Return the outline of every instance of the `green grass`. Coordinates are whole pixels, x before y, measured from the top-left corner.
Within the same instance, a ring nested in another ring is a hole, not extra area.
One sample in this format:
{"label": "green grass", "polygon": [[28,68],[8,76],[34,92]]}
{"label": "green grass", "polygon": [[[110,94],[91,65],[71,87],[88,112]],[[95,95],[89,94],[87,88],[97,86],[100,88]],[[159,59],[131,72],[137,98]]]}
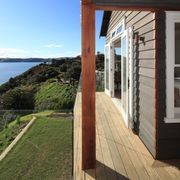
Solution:
{"label": "green grass", "polygon": [[19,122],[18,123],[16,119],[8,124],[6,128],[5,128],[1,131],[0,132],[0,153],[2,153],[5,149],[15,138],[20,132],[25,125],[26,127],[26,125],[32,118],[30,120],[30,116],[29,118],[26,118],[26,121],[22,120],[21,118]]}
{"label": "green grass", "polygon": [[54,111],[43,111],[45,112],[41,112],[27,115],[21,117],[18,124],[17,120],[18,119],[16,119],[8,124],[6,128],[5,128],[1,131],[0,132],[0,153],[2,153],[3,149],[4,151],[6,147],[15,139],[16,135],[18,135],[22,129],[34,116],[38,117],[51,115]]}
{"label": "green grass", "polygon": [[49,110],[49,109],[53,110],[66,109],[72,109],[74,104],[77,88],[76,86],[67,84],[62,84],[55,82],[51,83],[47,82],[45,82],[37,93],[35,97],[35,109],[39,111]]}
{"label": "green grass", "polygon": [[26,122],[26,121],[30,121],[34,116],[38,117],[51,115],[51,114],[55,112],[51,110],[48,111],[45,111],[32,114],[29,114],[25,116],[21,117],[21,121]]}
{"label": "green grass", "polygon": [[49,179],[51,180],[56,179],[60,179],[65,180],[71,178],[72,166],[72,121],[70,120],[59,118],[59,119],[43,117],[38,117],[37,119],[30,129],[25,135],[13,149],[10,153],[0,164],[0,179],[6,180],[17,179]]}

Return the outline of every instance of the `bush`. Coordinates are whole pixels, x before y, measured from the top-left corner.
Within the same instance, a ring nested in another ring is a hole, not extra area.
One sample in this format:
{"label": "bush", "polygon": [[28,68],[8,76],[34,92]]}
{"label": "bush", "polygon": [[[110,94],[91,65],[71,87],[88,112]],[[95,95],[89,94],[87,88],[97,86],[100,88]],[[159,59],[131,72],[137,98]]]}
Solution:
{"label": "bush", "polygon": [[9,123],[15,119],[16,119],[16,116],[14,112],[12,111],[6,111],[2,116],[0,119],[0,131],[7,127],[8,123]]}
{"label": "bush", "polygon": [[20,117],[19,114],[16,118],[16,124],[20,125]]}
{"label": "bush", "polygon": [[19,110],[22,109],[34,109],[34,94],[32,90],[21,88],[17,87],[19,88],[12,89],[3,94],[2,99],[2,103],[3,109],[8,109],[6,110],[13,109]]}

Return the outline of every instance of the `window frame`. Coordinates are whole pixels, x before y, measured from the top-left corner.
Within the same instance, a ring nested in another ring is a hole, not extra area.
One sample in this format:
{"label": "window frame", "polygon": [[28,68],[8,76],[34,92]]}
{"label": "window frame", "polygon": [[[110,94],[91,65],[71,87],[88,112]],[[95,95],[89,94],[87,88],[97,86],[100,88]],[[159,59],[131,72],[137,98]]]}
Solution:
{"label": "window frame", "polygon": [[174,105],[174,70],[177,66],[175,63],[175,23],[180,23],[180,12],[178,11],[166,11],[166,116],[164,119],[165,123],[180,123],[180,117],[178,117],[176,116],[177,110],[179,113],[177,114],[180,114],[180,108],[176,108]]}
{"label": "window frame", "polygon": [[[105,69],[104,67],[105,80],[105,84],[104,89],[105,87],[105,93],[109,95],[110,95],[110,44],[109,43],[105,45],[105,50],[104,48],[105,56],[105,67],[104,65]],[[107,68],[107,66],[107,58],[109,59],[109,63]],[[109,73],[108,71],[108,76],[109,77],[107,77],[107,73],[107,70],[106,72],[107,69],[108,67]],[[107,87],[107,79],[108,78],[108,88]],[[107,53],[107,48],[108,50],[108,56]]]}
{"label": "window frame", "polygon": [[[120,23],[119,22],[117,26],[114,26],[116,27],[112,30],[111,31],[110,36],[111,40],[109,41],[113,42],[122,35],[122,33],[126,30],[125,23],[125,16]],[[119,33],[118,31],[119,27],[122,27],[122,29]]]}

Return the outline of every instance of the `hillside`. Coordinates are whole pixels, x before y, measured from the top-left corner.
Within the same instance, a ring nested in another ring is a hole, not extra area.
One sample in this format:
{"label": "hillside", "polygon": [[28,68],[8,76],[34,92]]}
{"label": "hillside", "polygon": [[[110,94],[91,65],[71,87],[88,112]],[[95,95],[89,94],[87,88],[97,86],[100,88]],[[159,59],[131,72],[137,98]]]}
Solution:
{"label": "hillside", "polygon": [[36,94],[35,99],[35,109],[38,111],[42,111],[46,109],[68,109],[72,109],[72,108],[74,104],[74,99],[76,95],[76,85],[68,84],[60,84],[56,82],[51,82],[53,83],[46,82],[41,86],[39,90]]}
{"label": "hillside", "polygon": [[[8,118],[5,118],[7,123],[14,119],[15,115],[15,110],[19,114],[26,114],[35,111],[54,110],[59,111],[67,109],[72,110],[74,103],[80,76],[81,70],[81,58],[82,57],[78,56],[74,58],[66,58],[50,59],[51,64],[47,64],[43,63],[36,66],[32,68],[18,76],[14,78],[10,78],[9,81],[1,85],[0,86],[0,129],[2,124],[4,124],[3,120],[4,118],[3,116],[7,109],[11,111],[7,114]],[[97,79],[96,86],[97,91],[104,91],[104,81],[102,72],[104,71],[104,55],[100,53],[96,55],[96,67],[97,71],[96,78]]]}
{"label": "hillside", "polygon": [[80,75],[81,69],[79,60],[58,60],[58,63],[54,61],[52,64],[41,64],[36,66],[32,68],[20,75],[14,78],[10,78],[8,82],[5,83],[0,86],[0,110],[8,109],[15,110],[25,110],[29,109],[34,110],[45,110],[49,109],[53,110],[68,109],[72,109],[74,103],[76,92],[77,87]]}

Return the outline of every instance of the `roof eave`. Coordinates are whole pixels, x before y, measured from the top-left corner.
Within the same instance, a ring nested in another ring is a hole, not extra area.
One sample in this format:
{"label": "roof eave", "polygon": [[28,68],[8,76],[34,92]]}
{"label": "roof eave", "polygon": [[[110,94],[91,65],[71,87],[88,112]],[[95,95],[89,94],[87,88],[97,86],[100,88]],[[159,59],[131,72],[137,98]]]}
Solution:
{"label": "roof eave", "polygon": [[110,11],[104,11],[102,22],[101,26],[100,37],[102,37],[106,36],[108,28],[111,15],[112,12]]}

